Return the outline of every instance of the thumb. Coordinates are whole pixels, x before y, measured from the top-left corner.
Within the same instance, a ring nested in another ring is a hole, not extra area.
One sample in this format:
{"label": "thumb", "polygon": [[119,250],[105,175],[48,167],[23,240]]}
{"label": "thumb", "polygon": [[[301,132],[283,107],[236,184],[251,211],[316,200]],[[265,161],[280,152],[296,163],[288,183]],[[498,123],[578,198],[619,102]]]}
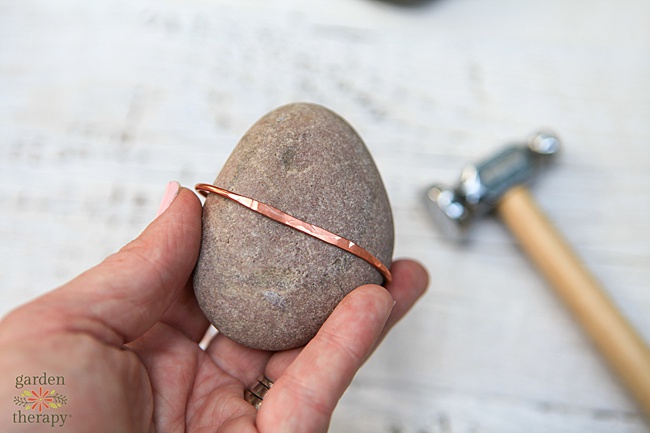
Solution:
{"label": "thumb", "polygon": [[[137,238],[99,264],[58,289],[45,295],[11,314],[20,320],[21,310],[32,317],[48,318],[47,322],[54,328],[59,327],[66,331],[86,332],[110,344],[121,345],[138,338],[154,325],[182,293],[198,258],[201,234],[201,205],[197,195],[174,182],[169,185],[157,217]],[[6,317],[6,322],[15,317]]]}

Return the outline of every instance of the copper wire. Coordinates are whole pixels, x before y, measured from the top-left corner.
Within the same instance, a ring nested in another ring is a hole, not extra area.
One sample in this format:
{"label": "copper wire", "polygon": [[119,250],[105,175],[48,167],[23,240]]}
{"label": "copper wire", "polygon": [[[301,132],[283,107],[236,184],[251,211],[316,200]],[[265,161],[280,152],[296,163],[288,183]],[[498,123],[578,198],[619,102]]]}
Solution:
{"label": "copper wire", "polygon": [[377,269],[385,279],[385,283],[388,284],[392,281],[392,275],[386,266],[372,254],[352,241],[330,232],[324,229],[296,218],[270,205],[258,201],[209,184],[201,183],[194,186],[198,192],[207,197],[207,193],[214,193],[232,200],[243,206],[277,222],[287,226],[344,250],[362,259]]}

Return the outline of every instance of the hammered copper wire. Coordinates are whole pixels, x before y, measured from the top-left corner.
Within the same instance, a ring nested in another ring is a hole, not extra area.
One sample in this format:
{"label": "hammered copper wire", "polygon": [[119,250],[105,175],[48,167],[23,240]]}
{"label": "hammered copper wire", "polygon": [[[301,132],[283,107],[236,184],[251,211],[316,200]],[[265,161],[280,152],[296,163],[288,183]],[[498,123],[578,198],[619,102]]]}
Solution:
{"label": "hammered copper wire", "polygon": [[335,246],[356,256],[362,259],[377,269],[385,279],[385,283],[388,284],[392,281],[392,275],[386,266],[372,254],[363,248],[351,241],[312,224],[305,222],[269,205],[210,184],[200,183],[194,186],[198,192],[205,196],[210,192],[230,199],[245,207],[250,209],[279,223],[283,224],[308,235]]}

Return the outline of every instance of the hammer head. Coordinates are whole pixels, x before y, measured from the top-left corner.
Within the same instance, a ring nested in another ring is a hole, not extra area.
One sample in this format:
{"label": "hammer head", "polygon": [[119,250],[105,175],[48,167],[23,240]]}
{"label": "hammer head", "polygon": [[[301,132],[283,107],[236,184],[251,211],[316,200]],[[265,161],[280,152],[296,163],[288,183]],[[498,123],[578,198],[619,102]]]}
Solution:
{"label": "hammer head", "polygon": [[493,209],[508,190],[515,186],[528,183],[538,172],[552,161],[560,149],[560,141],[554,133],[540,132],[531,137],[526,143],[507,146],[501,151],[477,164],[468,164],[462,171],[458,184],[452,188],[438,184],[428,189],[426,199],[431,214],[445,235],[454,239],[463,239],[473,220]]}

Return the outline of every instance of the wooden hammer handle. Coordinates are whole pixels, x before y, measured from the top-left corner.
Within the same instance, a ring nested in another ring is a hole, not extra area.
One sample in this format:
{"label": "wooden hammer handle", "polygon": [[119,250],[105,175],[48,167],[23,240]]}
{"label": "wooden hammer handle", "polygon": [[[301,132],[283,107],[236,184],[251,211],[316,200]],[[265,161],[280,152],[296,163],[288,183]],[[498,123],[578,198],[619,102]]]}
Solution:
{"label": "wooden hammer handle", "polygon": [[650,351],[642,339],[618,310],[605,292],[537,206],[526,188],[520,186],[508,191],[497,206],[497,211],[532,260],[552,284],[559,295],[569,307],[615,371],[637,400],[646,414],[650,417]]}

